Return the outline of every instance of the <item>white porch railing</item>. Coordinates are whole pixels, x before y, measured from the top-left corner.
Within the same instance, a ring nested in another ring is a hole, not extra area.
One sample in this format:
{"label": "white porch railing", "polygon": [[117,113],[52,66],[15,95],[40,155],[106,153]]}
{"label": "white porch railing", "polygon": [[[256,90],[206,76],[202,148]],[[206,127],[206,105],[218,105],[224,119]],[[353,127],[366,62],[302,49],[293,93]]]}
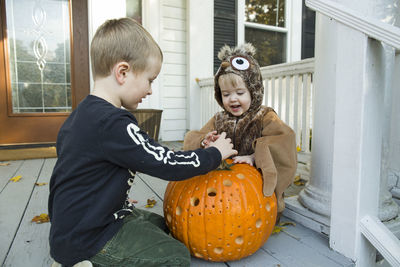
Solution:
{"label": "white porch railing", "polygon": [[[377,46],[372,47],[375,43],[369,42],[371,38],[391,46],[396,50],[394,62],[392,90],[400,90],[399,82],[400,64],[400,29],[372,17],[368,17],[339,3],[346,3],[346,1],[319,0],[306,0],[306,5],[310,8],[340,24],[339,39],[349,37],[349,33],[358,35],[351,42],[356,42],[356,48],[344,45],[350,49],[362,51],[367,51],[361,64],[367,63],[375,68],[364,69],[362,73],[352,72],[353,77],[357,82],[350,84],[360,86],[362,90],[355,90],[346,96],[340,88],[336,88],[336,102],[336,109],[347,108],[347,113],[340,111],[334,129],[337,138],[349,137],[349,140],[341,140],[335,144],[333,153],[334,159],[332,172],[339,175],[333,176],[330,243],[333,249],[355,260],[356,266],[375,266],[374,252],[376,248],[392,266],[400,266],[400,240],[377,218],[380,170],[380,145],[382,135],[380,131],[371,133],[382,118],[383,113],[378,112],[382,110],[384,85],[378,76],[383,72],[378,59],[374,53],[378,53],[381,48]],[[341,58],[337,61],[329,59],[321,62],[329,62],[339,69],[348,67],[343,65],[352,61]],[[375,75],[376,84],[368,84],[362,83],[363,75]],[[345,135],[345,131],[352,131],[351,127],[344,126],[354,126],[354,130],[362,130],[353,135]],[[353,164],[346,164],[347,155],[355,155]],[[350,148],[359,147],[358,151],[345,154]],[[353,203],[346,202],[348,195],[353,195]],[[359,103],[349,101],[342,101],[348,98],[357,99]],[[364,1],[370,8],[373,2]],[[354,108],[345,105],[354,103]],[[350,182],[347,173],[352,173]],[[348,39],[342,42],[348,44]],[[360,128],[360,122],[365,122]],[[320,58],[316,57],[318,63]],[[360,5],[365,4],[360,1]],[[394,4],[393,8],[397,8]]]}
{"label": "white porch railing", "polygon": [[[311,154],[312,112],[312,100],[313,88],[312,84],[314,68],[314,59],[312,58],[296,62],[279,64],[261,68],[264,87],[264,105],[274,108],[280,118],[292,128],[296,133],[296,142],[299,150],[298,159],[299,163],[297,173],[306,179],[309,177]],[[216,112],[221,110],[214,98],[214,79],[212,78],[198,80],[201,91],[200,108],[201,106],[201,125],[204,125]]]}

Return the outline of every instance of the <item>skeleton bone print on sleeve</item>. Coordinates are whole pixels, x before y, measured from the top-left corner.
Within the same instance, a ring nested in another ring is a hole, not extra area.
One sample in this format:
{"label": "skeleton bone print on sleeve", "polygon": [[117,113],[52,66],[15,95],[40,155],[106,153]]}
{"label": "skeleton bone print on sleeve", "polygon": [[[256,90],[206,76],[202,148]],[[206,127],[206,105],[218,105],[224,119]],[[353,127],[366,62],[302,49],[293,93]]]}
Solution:
{"label": "skeleton bone print on sleeve", "polygon": [[178,154],[172,151],[166,151],[164,147],[160,146],[154,146],[149,143],[143,136],[140,132],[140,128],[136,125],[134,123],[130,123],[127,127],[128,134],[136,144],[142,146],[145,151],[149,154],[153,156],[156,160],[164,162],[164,164],[177,165],[192,165],[197,168],[200,164],[198,155],[194,152],[187,156]]}

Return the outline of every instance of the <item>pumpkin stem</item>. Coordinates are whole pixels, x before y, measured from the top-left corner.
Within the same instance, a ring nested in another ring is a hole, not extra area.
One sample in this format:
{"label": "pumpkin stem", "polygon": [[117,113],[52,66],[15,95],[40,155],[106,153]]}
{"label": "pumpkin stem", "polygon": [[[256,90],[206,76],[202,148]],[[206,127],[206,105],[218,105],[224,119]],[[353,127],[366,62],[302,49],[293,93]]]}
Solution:
{"label": "pumpkin stem", "polygon": [[232,170],[231,167],[236,164],[233,164],[235,163],[230,164],[225,161],[227,160],[223,160],[219,166],[216,170]]}

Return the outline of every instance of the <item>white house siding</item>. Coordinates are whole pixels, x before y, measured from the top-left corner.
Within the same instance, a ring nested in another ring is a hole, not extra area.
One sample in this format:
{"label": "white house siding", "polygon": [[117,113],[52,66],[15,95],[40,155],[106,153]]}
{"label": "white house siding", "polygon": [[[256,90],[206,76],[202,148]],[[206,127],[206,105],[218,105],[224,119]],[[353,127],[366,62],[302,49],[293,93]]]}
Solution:
{"label": "white house siding", "polygon": [[184,135],[186,131],[186,108],[187,68],[186,37],[187,33],[186,28],[186,0],[162,0],[160,8],[160,45],[164,55],[164,59],[161,76],[162,81],[161,96],[161,103],[163,111],[160,138],[165,141],[183,140]]}

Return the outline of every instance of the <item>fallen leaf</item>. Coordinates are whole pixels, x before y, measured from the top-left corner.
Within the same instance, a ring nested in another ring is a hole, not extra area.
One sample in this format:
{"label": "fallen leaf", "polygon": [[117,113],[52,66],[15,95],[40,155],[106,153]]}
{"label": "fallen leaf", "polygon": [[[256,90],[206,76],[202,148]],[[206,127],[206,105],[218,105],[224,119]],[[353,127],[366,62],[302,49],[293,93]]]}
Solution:
{"label": "fallen leaf", "polygon": [[147,199],[147,205],[144,207],[149,208],[155,207],[153,206],[156,204],[156,200],[154,199]]}
{"label": "fallen leaf", "polygon": [[21,176],[16,176],[12,178],[9,180],[13,182],[17,182],[23,177]]}
{"label": "fallen leaf", "polygon": [[280,231],[284,231],[282,230],[286,228],[287,227],[275,226],[272,232],[272,234],[276,234],[282,232]]}
{"label": "fallen leaf", "polygon": [[7,166],[11,164],[7,162],[8,163],[0,163],[0,166]]}
{"label": "fallen leaf", "polygon": [[282,222],[278,224],[281,226],[285,226],[292,225],[290,226],[295,226],[297,225],[293,222]]}
{"label": "fallen leaf", "polygon": [[293,183],[298,186],[303,186],[305,185],[307,181],[303,179],[301,179],[300,175],[297,175],[295,178]]}
{"label": "fallen leaf", "polygon": [[35,183],[36,186],[43,186],[49,184],[47,183]]}
{"label": "fallen leaf", "polygon": [[45,223],[50,221],[48,214],[43,213],[38,216],[36,216],[30,221],[33,222],[34,222],[38,224]]}

